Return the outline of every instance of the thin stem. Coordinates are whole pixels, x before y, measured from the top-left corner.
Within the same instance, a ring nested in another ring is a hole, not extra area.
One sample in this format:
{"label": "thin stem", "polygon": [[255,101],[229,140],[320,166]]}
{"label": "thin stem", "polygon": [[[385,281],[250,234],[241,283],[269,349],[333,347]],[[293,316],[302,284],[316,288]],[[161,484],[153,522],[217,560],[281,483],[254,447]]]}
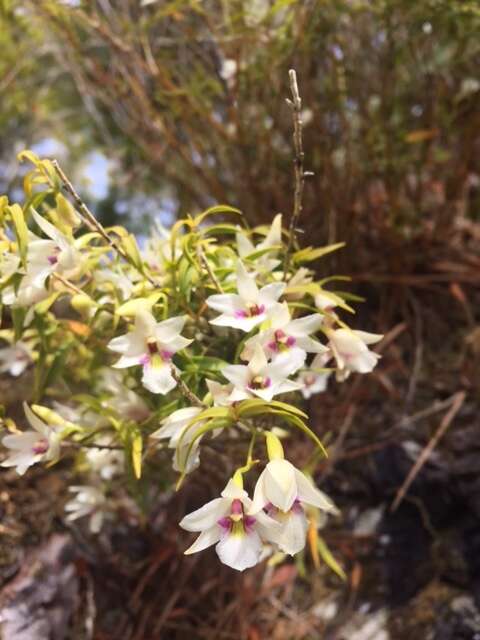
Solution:
{"label": "thin stem", "polygon": [[292,110],[293,130],[294,156],[294,176],[295,180],[294,193],[294,205],[289,227],[289,236],[287,248],[284,261],[284,278],[287,277],[291,259],[291,254],[295,240],[296,233],[296,228],[303,208],[302,204],[305,178],[304,165],[304,158],[301,115],[302,101],[299,92],[296,73],[294,69],[289,70],[290,87],[292,95],[292,100],[287,99],[287,103]]}
{"label": "thin stem", "polygon": [[77,294],[84,295],[85,295],[83,291],[67,280],[58,274],[54,272],[53,271],[52,276],[52,277],[60,282],[65,286]]}
{"label": "thin stem", "polygon": [[220,283],[212,269],[204,252],[200,244],[196,246],[199,259],[202,265],[203,265],[216,289],[222,294],[225,293]]}
{"label": "thin stem", "polygon": [[110,246],[113,250],[131,265],[139,271],[152,285],[157,286],[157,284],[153,278],[136,267],[129,258],[127,254],[119,244],[109,236],[103,226],[100,224],[76,191],[71,182],[61,168],[55,158],[51,163],[60,180],[64,190],[73,200],[85,224],[93,231],[98,233]]}
{"label": "thin stem", "polygon": [[204,403],[192,392],[186,384],[181,378],[173,366],[171,369],[172,376],[177,383],[182,394],[190,401],[192,405],[200,407],[205,407]]}

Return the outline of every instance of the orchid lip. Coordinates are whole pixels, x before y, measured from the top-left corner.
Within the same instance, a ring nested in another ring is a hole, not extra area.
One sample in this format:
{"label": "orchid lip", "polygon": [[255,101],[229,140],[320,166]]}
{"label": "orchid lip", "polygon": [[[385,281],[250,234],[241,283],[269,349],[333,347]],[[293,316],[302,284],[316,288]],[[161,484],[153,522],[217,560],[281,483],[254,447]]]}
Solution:
{"label": "orchid lip", "polygon": [[253,390],[264,389],[265,389],[271,386],[271,380],[269,377],[255,376],[250,382],[247,387]]}
{"label": "orchid lip", "polygon": [[260,305],[249,303],[244,310],[239,310],[235,311],[235,317],[240,318],[244,318],[255,317],[261,315],[265,312],[265,305],[261,304]]}
{"label": "orchid lip", "polygon": [[43,439],[36,442],[32,449],[33,453],[37,454],[43,454],[47,452],[49,447],[48,441]]}
{"label": "orchid lip", "polygon": [[50,265],[52,265],[52,266],[58,263],[58,257],[54,256],[48,256],[47,259]]}

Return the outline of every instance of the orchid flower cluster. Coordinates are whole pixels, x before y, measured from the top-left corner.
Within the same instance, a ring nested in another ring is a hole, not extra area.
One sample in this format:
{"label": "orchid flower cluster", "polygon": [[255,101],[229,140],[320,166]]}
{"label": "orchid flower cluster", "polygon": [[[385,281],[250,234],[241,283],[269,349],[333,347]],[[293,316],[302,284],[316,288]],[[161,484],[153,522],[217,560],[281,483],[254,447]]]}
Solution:
{"label": "orchid flower cluster", "polygon": [[[155,228],[142,249],[123,227],[104,228],[93,216],[56,164],[26,151],[20,156],[35,165],[25,178],[26,201],[21,205],[0,197],[0,294],[3,311],[0,356],[0,374],[11,378],[12,385],[21,384],[22,377],[33,373],[33,383],[25,388],[24,414],[30,428],[21,430],[9,415],[9,398],[0,398],[5,405],[2,467],[11,467],[22,476],[32,465],[71,462],[72,495],[65,505],[67,522],[88,518],[90,530],[97,534],[123,498],[141,490],[143,506],[151,498],[154,486],[172,484],[176,474],[178,488],[199,465],[223,465],[227,483],[220,495],[181,520],[181,528],[199,535],[185,553],[196,553],[214,544],[220,561],[239,571],[251,567],[272,552],[295,555],[305,547],[307,528],[338,512],[331,499],[317,488],[310,477],[285,458],[284,448],[296,432],[309,438],[322,453],[325,449],[300,406],[314,394],[325,391],[331,375],[342,383],[350,374],[372,372],[380,356],[369,348],[383,336],[351,329],[341,316],[353,312],[346,294],[327,288],[336,278],[317,279],[309,265],[343,245],[297,249],[285,260],[288,234],[282,227],[282,216],[277,214],[270,227],[247,228],[239,211],[223,205],[177,222],[170,230]],[[246,475],[257,478],[251,498],[244,486]],[[165,455],[173,457],[171,470],[166,470]]]}

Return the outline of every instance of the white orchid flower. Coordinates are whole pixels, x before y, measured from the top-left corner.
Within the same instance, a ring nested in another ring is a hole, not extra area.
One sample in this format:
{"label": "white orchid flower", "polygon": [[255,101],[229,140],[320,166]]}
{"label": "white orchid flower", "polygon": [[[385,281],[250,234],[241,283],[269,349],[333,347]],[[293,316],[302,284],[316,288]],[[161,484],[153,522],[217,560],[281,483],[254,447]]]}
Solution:
{"label": "white orchid flower", "polygon": [[235,386],[230,396],[231,401],[238,401],[257,396],[269,402],[275,395],[301,389],[301,384],[288,380],[288,376],[295,372],[303,365],[304,359],[303,355],[297,352],[293,352],[286,358],[269,363],[261,346],[257,344],[250,362],[246,365],[228,365],[222,370],[222,374]]}
{"label": "white orchid flower", "polygon": [[17,434],[12,434],[4,436],[2,440],[2,444],[13,452],[11,456],[4,460],[0,465],[4,467],[15,467],[18,474],[23,475],[30,466],[42,461],[54,460],[58,457],[60,446],[59,434],[56,430],[50,427],[34,414],[28,405],[24,402],[23,407],[27,419],[33,429]]}
{"label": "white orchid flower", "polygon": [[206,299],[206,305],[222,314],[209,322],[214,325],[237,328],[248,332],[265,320],[276,306],[278,300],[285,288],[285,283],[274,283],[266,285],[259,290],[255,282],[255,278],[248,274],[241,260],[237,266],[237,294],[215,294]]}
{"label": "white orchid flower", "polygon": [[94,279],[101,285],[109,285],[111,291],[112,285],[120,294],[121,301],[127,301],[132,295],[134,287],[134,283],[132,281],[132,276],[128,277],[121,271],[117,272],[109,268],[104,267],[94,272]]}
{"label": "white orchid flower", "polygon": [[142,382],[145,388],[153,393],[166,394],[176,386],[176,382],[172,374],[172,365],[171,358],[175,353],[189,345],[192,341],[180,335],[185,323],[185,317],[174,317],[158,323],[150,312],[142,310],[136,314],[134,331],[115,338],[108,343],[108,348],[115,352],[120,353],[121,357],[113,366],[117,368],[126,368],[138,365],[143,365],[143,373]]}
{"label": "white orchid flower", "polygon": [[344,378],[351,372],[368,373],[372,371],[381,357],[379,355],[369,350],[367,345],[379,342],[384,336],[380,334],[374,334],[361,331],[340,328],[340,329],[328,331],[329,345],[337,364],[340,373]]}
{"label": "white orchid flower", "polygon": [[295,353],[299,361],[306,358],[307,353],[324,353],[328,351],[327,347],[309,336],[316,331],[323,325],[323,317],[319,314],[313,314],[292,320],[288,305],[285,303],[279,304],[269,321],[270,327],[264,331],[246,341],[245,346],[241,354],[243,361],[252,358],[256,343],[261,345],[267,356],[274,361],[281,358],[290,357]]}
{"label": "white orchid flower", "polygon": [[201,533],[194,543],[186,550],[184,554],[192,554],[203,550],[215,544],[216,552],[221,562],[234,569],[242,571],[255,565],[260,561],[263,548],[263,542],[275,541],[279,531],[279,525],[262,511],[254,515],[248,515],[251,509],[252,503],[247,493],[232,480],[230,480],[219,498],[212,500],[199,509],[185,516],[180,523],[181,527],[188,531]]}
{"label": "white orchid flower", "polygon": [[105,494],[99,489],[93,486],[81,485],[76,485],[69,488],[70,491],[77,494],[74,498],[65,504],[65,509],[68,513],[66,520],[71,521],[88,516],[90,517],[89,526],[90,531],[95,534],[100,532],[104,520],[106,499]]}
{"label": "white orchid flower", "polygon": [[323,392],[326,390],[329,377],[332,375],[332,371],[321,371],[332,357],[330,350],[329,350],[324,354],[317,354],[308,369],[303,370],[299,372],[297,379],[303,386],[301,390],[303,397],[306,399],[310,398],[314,394]]}
{"label": "white orchid flower", "polygon": [[1,293],[1,299],[3,304],[8,306],[30,308],[27,314],[28,320],[26,319],[24,324],[28,325],[31,320],[34,312],[33,305],[47,298],[49,294],[43,283],[39,284],[35,284],[38,276],[34,273],[27,273],[22,279],[17,291],[13,286],[6,287]]}
{"label": "white orchid flower", "polygon": [[9,373],[12,377],[17,377],[21,375],[33,361],[33,355],[31,350],[27,344],[21,341],[19,341],[10,346],[0,349],[0,373]]}
{"label": "white orchid flower", "polygon": [[[255,246],[251,241],[246,234],[241,231],[237,232],[236,237],[238,254],[241,259],[245,259],[252,254],[262,250],[277,246],[282,246],[282,239],[281,235],[282,227],[282,215],[279,214],[275,216],[270,229],[264,240],[259,243]],[[282,261],[272,258],[272,253],[268,252],[256,259],[255,264],[260,271],[273,271]]]}
{"label": "white orchid flower", "polygon": [[97,439],[93,442],[99,446],[86,449],[85,454],[85,459],[89,466],[90,471],[98,475],[104,480],[110,480],[121,473],[125,466],[125,456],[124,451],[120,449],[108,448],[115,444],[115,440],[111,436],[105,435]]}
{"label": "white orchid flower", "polygon": [[47,276],[54,271],[63,275],[69,275],[78,269],[80,258],[80,253],[76,248],[73,241],[70,240],[53,225],[32,209],[32,215],[36,223],[49,239],[49,240],[40,239],[31,233],[31,240],[28,247],[27,266],[27,273],[34,276],[33,285],[42,285]]}
{"label": "white orchid flower", "polygon": [[[303,506],[305,504],[314,506],[325,512],[334,514],[339,512],[328,496],[316,488],[307,477],[292,464],[282,457],[272,458],[261,474],[255,487],[253,501],[249,513],[256,514],[260,509],[265,509],[267,514],[281,525],[281,529],[276,541],[282,551],[291,555],[299,552],[305,546],[305,538],[308,525]],[[267,434],[272,438],[279,442],[273,434]],[[280,444],[280,455],[284,456]]]}
{"label": "white orchid flower", "polygon": [[290,291],[291,288],[309,284],[313,281],[313,276],[312,271],[304,267],[300,267],[295,273],[289,280],[287,289],[285,293],[285,298],[289,300],[300,300],[304,297],[304,293],[300,291],[298,292],[294,292]]}
{"label": "white orchid flower", "polygon": [[325,292],[320,292],[322,293],[317,293],[314,297],[316,307],[322,311],[326,313],[331,313],[334,308],[338,306],[338,301],[336,300],[334,295],[329,294]]}
{"label": "white orchid flower", "polygon": [[110,397],[102,401],[103,406],[112,409],[121,416],[135,422],[140,422],[148,418],[151,412],[148,406],[141,396],[124,384],[123,376],[120,371],[113,369],[106,368],[101,371],[101,378],[98,386],[98,390],[110,394]]}
{"label": "white orchid flower", "polygon": [[232,392],[234,388],[233,384],[229,383],[230,384],[223,385],[215,381],[207,379],[206,382],[209,391],[212,397],[214,406],[229,406],[232,402],[230,398]]}
{"label": "white orchid flower", "polygon": [[190,450],[191,443],[197,429],[204,424],[201,420],[189,429],[188,424],[204,409],[201,407],[187,407],[175,411],[162,421],[162,427],[150,435],[155,439],[169,439],[168,447],[175,450],[173,457],[173,466],[174,470],[181,472],[189,473],[199,465],[199,446],[201,438],[197,439]]}

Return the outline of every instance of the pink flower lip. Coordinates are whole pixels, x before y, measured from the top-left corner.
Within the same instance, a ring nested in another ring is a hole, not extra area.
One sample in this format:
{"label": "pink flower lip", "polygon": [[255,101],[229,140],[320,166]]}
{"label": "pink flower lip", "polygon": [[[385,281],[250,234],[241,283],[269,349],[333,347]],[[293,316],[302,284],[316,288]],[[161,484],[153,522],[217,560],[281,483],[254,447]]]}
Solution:
{"label": "pink flower lip", "polygon": [[254,317],[261,315],[265,312],[265,305],[259,305],[252,303],[246,304],[246,309],[242,310],[238,310],[234,312],[235,317],[239,318],[243,318]]}
{"label": "pink flower lip", "polygon": [[231,532],[230,531],[232,527],[232,520],[227,516],[225,516],[218,520],[217,524],[223,529],[225,533]]}
{"label": "pink flower lip", "polygon": [[52,266],[58,263],[58,257],[53,255],[52,256],[48,256],[47,259],[50,265],[52,265]]}
{"label": "pink flower lip", "polygon": [[162,360],[166,361],[171,360],[174,354],[173,352],[166,350],[162,350],[160,353]]}
{"label": "pink flower lip", "polygon": [[150,355],[146,354],[139,359],[139,364],[141,364],[143,366],[150,364],[151,360]]}
{"label": "pink flower lip", "polygon": [[231,512],[234,515],[239,515],[243,514],[243,507],[242,503],[239,499],[235,499],[232,501]]}
{"label": "pink flower lip", "polygon": [[43,454],[47,452],[49,447],[48,441],[46,439],[42,439],[38,441],[37,441],[33,447],[32,449],[33,453],[38,454]]}

